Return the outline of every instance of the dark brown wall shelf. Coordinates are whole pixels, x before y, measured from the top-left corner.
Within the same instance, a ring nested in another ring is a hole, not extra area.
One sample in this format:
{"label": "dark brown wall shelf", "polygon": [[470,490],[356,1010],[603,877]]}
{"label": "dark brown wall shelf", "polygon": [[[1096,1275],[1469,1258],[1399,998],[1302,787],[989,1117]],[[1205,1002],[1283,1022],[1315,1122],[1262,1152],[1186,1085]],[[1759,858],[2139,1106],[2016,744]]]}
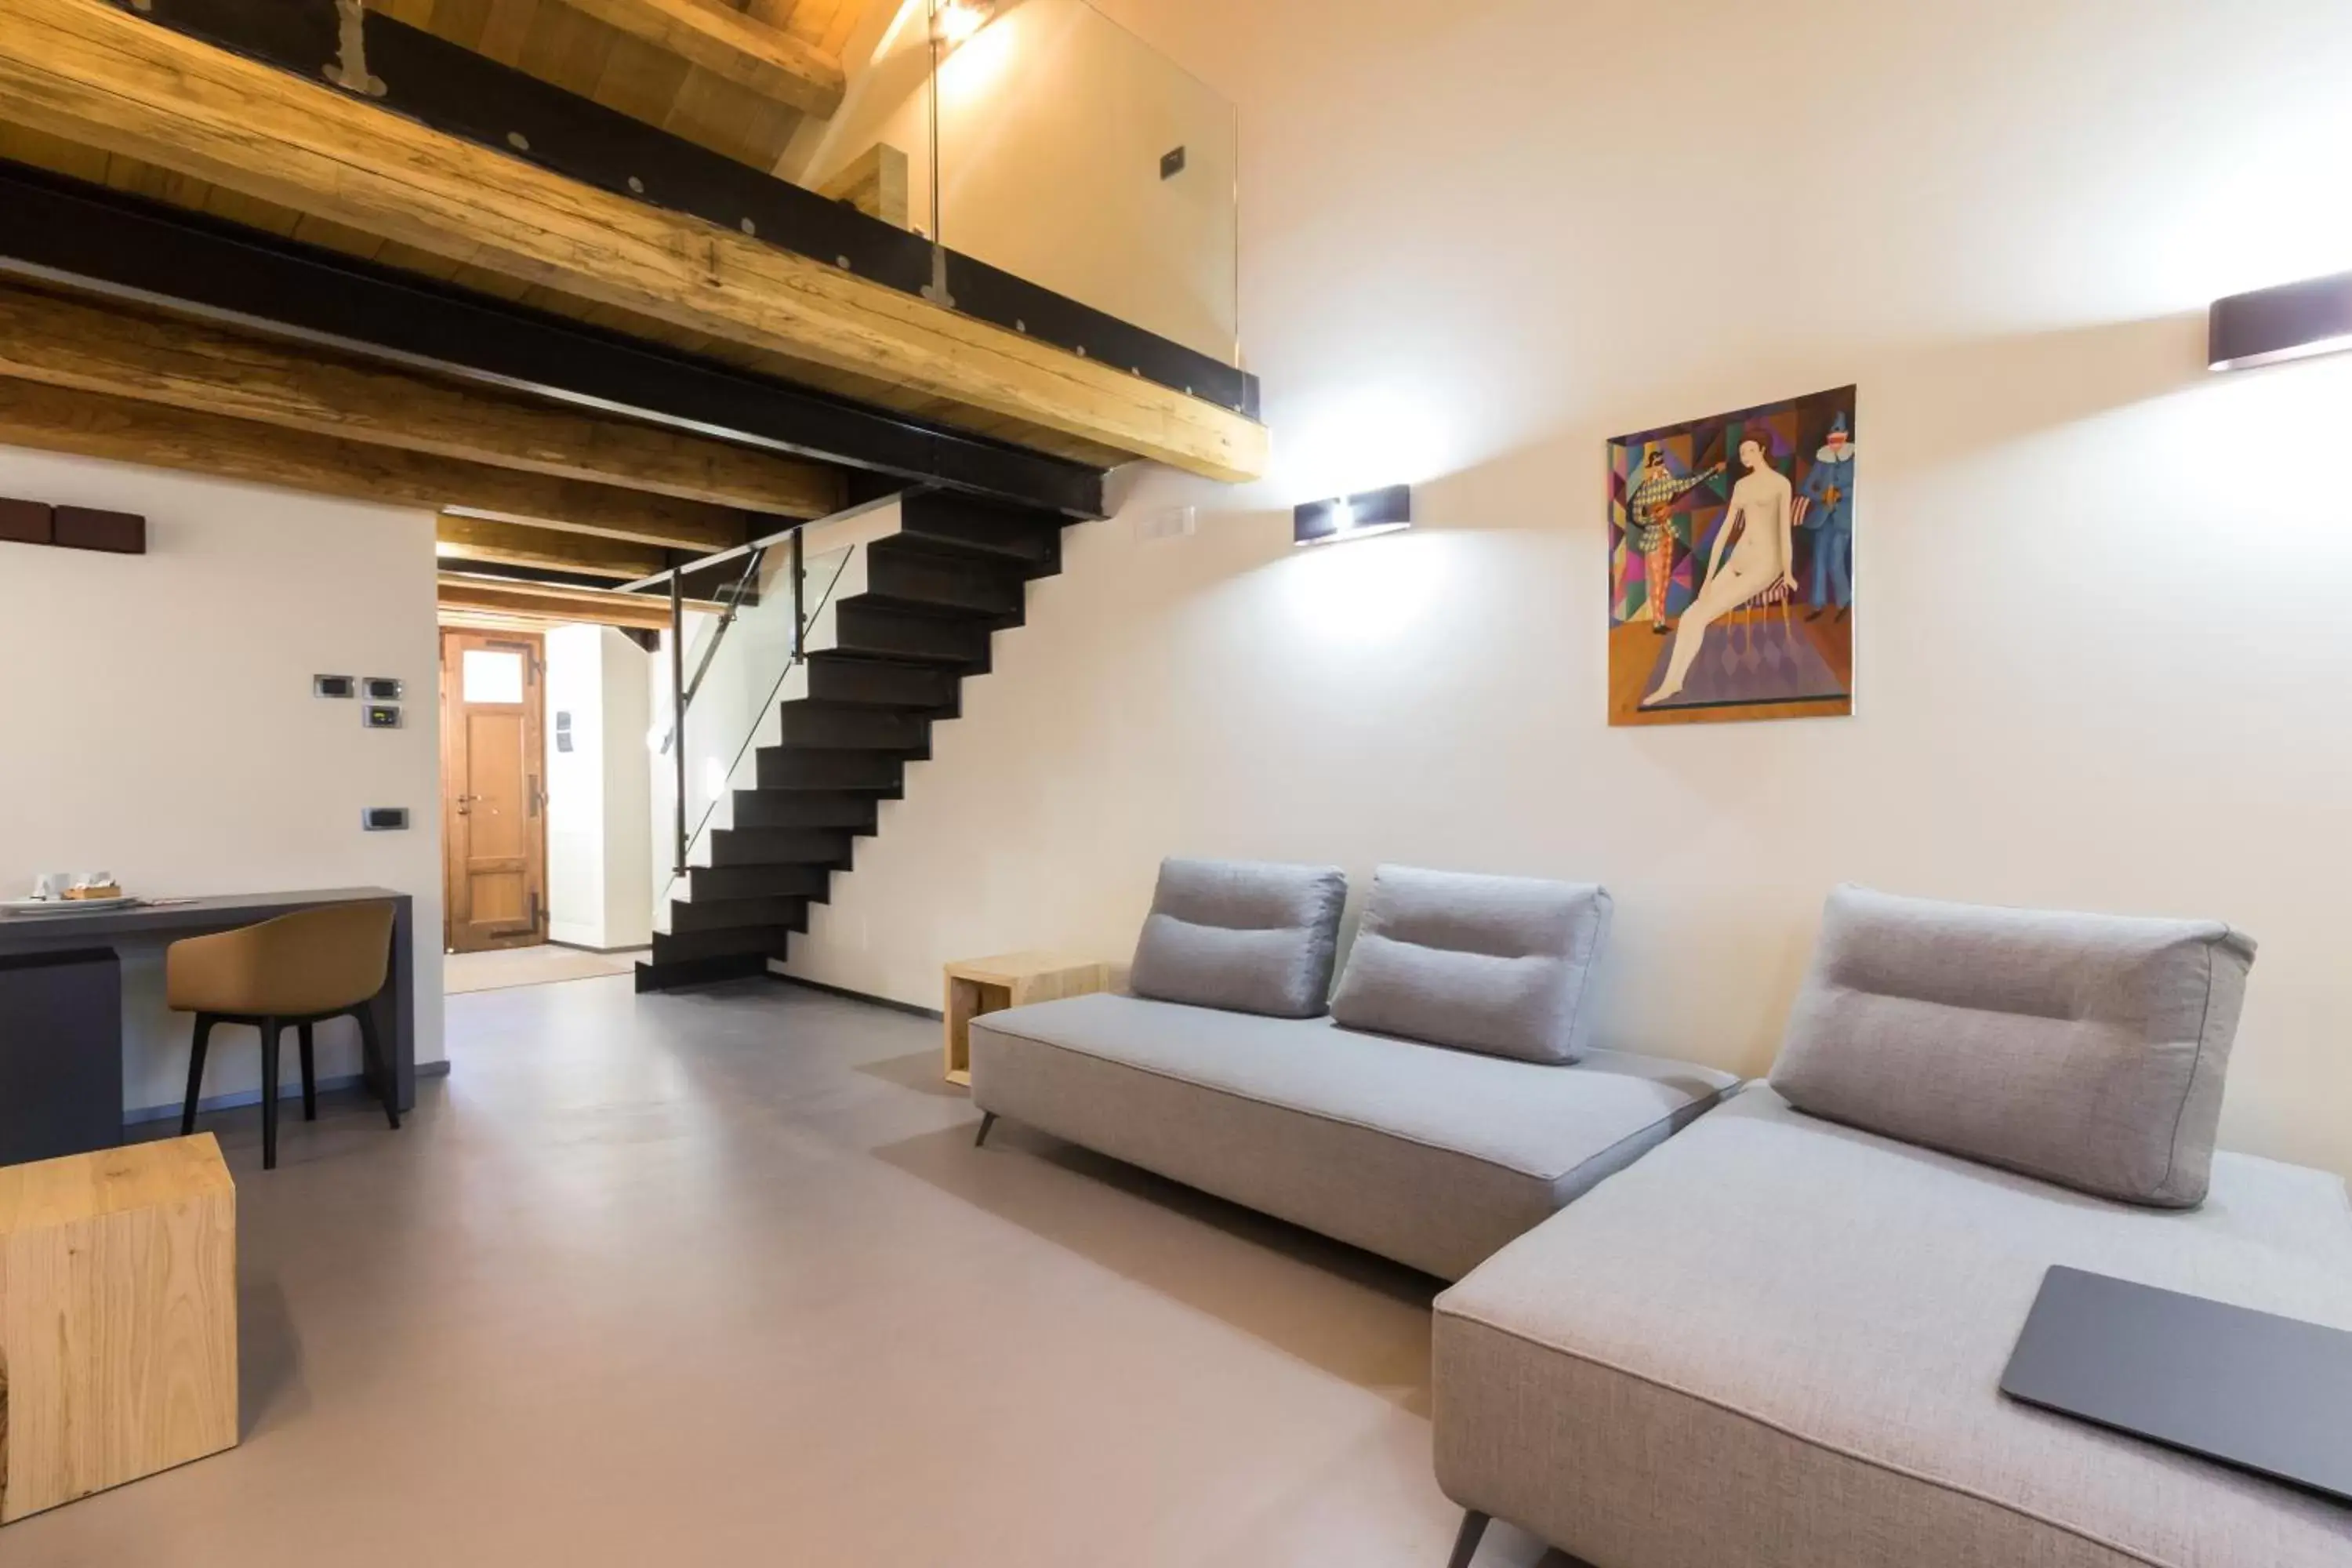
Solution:
{"label": "dark brown wall shelf", "polygon": [[142,516],[89,508],[60,506],[18,500],[0,499],[0,542],[39,544],[116,553],[141,554],[146,553],[146,521]]}

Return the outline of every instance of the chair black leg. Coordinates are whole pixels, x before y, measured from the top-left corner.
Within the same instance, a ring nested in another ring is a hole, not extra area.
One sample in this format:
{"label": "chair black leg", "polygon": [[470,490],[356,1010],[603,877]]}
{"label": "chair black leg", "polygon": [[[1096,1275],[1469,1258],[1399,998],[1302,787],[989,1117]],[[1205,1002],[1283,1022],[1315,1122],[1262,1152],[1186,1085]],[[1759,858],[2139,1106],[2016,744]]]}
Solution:
{"label": "chair black leg", "polygon": [[982,1146],[997,1120],[997,1112],[984,1112],[982,1121],[979,1128],[974,1143],[975,1148]]}
{"label": "chair black leg", "polygon": [[352,1012],[359,1026],[362,1041],[363,1077],[377,1087],[391,1129],[397,1131],[401,1125],[397,1101],[397,1084],[390,1064],[382,1051],[375,1016],[372,1005],[362,1002]]}
{"label": "chair black leg", "polygon": [[198,1110],[209,1036],[215,1021],[213,1015],[200,1013],[195,1016],[193,1033],[188,1086],[180,1129],[182,1137],[193,1134]]}
{"label": "chair black leg", "polygon": [[261,1079],[265,1171],[276,1167],[279,1087],[279,1040],[281,1026],[278,1018],[268,1017],[260,1021],[262,1066]]}
{"label": "chair black leg", "polygon": [[1489,1516],[1475,1510],[1465,1511],[1449,1562],[1448,1568],[1469,1568],[1489,1521]]}
{"label": "chair black leg", "polygon": [[304,1118],[306,1121],[315,1121],[317,1118],[317,1091],[312,1023],[306,1021],[297,1025],[303,1093]]}

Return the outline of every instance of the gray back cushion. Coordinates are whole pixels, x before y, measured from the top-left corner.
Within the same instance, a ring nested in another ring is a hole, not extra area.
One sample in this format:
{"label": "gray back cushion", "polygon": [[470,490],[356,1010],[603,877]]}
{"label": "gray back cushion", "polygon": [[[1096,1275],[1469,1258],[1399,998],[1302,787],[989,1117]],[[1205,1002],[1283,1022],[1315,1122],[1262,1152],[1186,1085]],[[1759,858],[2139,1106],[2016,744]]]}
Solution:
{"label": "gray back cushion", "polygon": [[1813,968],[1800,995],[1769,1082],[1789,1102],[1817,1115],[2112,1198],[2163,1207],[2195,1207],[2205,1196],[2229,1055],[2254,952],[2253,941],[2219,922],[2017,910],[1905,899],[1846,886],[1831,895]]}
{"label": "gray back cushion", "polygon": [[1345,874],[1339,868],[1170,858],[1162,862],[1153,902],[1135,954],[1129,985],[1136,994],[1160,1000],[1285,1017],[1311,1017],[1325,1012],[1346,889]]}
{"label": "gray back cushion", "polygon": [[1346,1026],[1538,1062],[1571,1063],[1587,1050],[1591,1009],[1584,1005],[1587,978],[1605,940],[1612,907],[1607,891],[1596,885],[1379,867],[1357,938],[1332,1005],[1334,1020]]}

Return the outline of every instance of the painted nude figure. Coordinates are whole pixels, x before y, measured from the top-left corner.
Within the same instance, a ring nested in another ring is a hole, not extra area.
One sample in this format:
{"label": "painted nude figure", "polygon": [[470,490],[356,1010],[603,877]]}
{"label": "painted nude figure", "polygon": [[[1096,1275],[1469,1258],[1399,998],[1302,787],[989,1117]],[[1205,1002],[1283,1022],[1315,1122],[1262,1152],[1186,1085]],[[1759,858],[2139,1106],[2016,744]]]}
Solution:
{"label": "painted nude figure", "polygon": [[1740,441],[1738,457],[1748,471],[1733,489],[1727,513],[1716,535],[1705,582],[1675,627],[1666,671],[1658,689],[1642,700],[1645,708],[1679,695],[1711,624],[1754,599],[1785,584],[1790,593],[1795,590],[1791,534],[1794,489],[1790,480],[1771,467],[1761,437],[1750,436]]}

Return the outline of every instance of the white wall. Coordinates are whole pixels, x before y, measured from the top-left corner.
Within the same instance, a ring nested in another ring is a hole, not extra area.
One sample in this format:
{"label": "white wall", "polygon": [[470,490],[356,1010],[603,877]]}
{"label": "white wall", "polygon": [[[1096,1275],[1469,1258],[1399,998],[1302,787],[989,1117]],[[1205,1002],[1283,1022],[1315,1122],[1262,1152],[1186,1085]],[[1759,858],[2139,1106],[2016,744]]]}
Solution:
{"label": "white wall", "polygon": [[[557,942],[607,951],[643,946],[650,940],[650,771],[645,735],[650,722],[651,657],[618,631],[589,625],[553,627],[545,635],[550,939]],[[560,749],[559,714],[570,714],[572,751]]]}
{"label": "white wall", "polygon": [[[142,513],[148,519],[149,553],[133,557],[0,543],[0,889],[20,897],[41,870],[111,869],[132,894],[195,895],[380,885],[415,896],[417,1061],[443,1060],[434,519],[431,513],[337,501],[116,464],[0,448],[0,495]],[[175,1105],[184,1093],[188,1020],[163,1006],[161,946],[124,948],[126,1108]],[[404,729],[363,731],[358,701],[314,699],[313,673],[398,677],[407,685]],[[215,1043],[206,1096],[252,1091],[258,1085],[258,1053],[250,1032],[231,1031]],[[358,1071],[356,1032],[338,1023],[319,1032],[321,1077]],[[410,807],[410,831],[365,833],[360,814],[369,805]]]}
{"label": "white wall", "polygon": [[[1376,861],[1604,879],[1620,912],[1600,999],[1606,1041],[1761,1072],[1769,1063],[1829,887],[1843,879],[1949,898],[2228,918],[2263,939],[2225,1113],[2230,1143],[2352,1172],[2352,970],[2342,958],[2352,751],[2352,497],[2335,472],[2352,405],[2352,357],[2216,378],[2201,370],[2201,310],[2218,294],[2352,267],[2352,11],[2336,0],[2074,0],[1954,7],[1809,0],[1760,9],[1723,0],[1502,0],[1438,12],[1400,0],[1105,0],[1108,7],[1242,104],[1244,316],[1278,453],[1270,481],[1234,490],[1146,473],[1117,519],[1070,531],[1065,574],[1033,588],[1027,627],[997,637],[994,674],[977,681],[797,950],[794,969],[818,979],[935,1006],[945,959],[1056,942],[1124,958],[1165,852],[1340,861],[1361,889]],[[1861,383],[1857,718],[1620,731],[1604,726],[1604,441],[1611,434],[1850,382]],[[1402,479],[1418,484],[1413,533],[1319,550],[1288,548],[1287,504]],[[1139,542],[1137,514],[1181,500],[1204,509],[1197,538]]]}

